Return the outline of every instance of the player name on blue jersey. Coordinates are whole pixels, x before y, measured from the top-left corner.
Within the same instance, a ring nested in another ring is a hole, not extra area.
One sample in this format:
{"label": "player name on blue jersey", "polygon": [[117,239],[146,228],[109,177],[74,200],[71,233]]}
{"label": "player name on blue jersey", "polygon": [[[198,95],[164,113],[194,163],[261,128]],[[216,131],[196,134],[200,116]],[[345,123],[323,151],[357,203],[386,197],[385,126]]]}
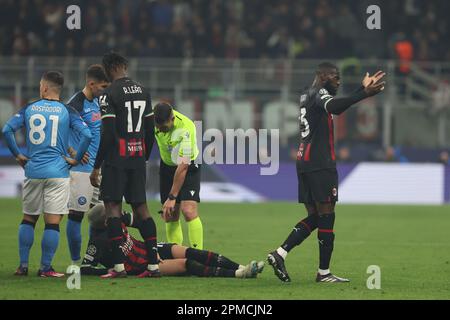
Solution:
{"label": "player name on blue jersey", "polygon": [[[82,135],[83,141],[80,151],[84,153],[91,139],[91,135],[89,130],[76,111],[57,100],[52,100],[42,99],[31,103],[21,109],[17,114],[10,118],[3,129],[4,134],[9,148],[15,156],[20,153],[14,138],[14,132],[25,126],[26,132],[26,140],[27,152],[25,155],[29,160],[25,166],[25,177],[32,179],[65,178],[69,176],[69,166],[63,156],[67,155],[67,151],[69,144],[69,134],[72,129]],[[77,155],[78,160],[81,158]]]}

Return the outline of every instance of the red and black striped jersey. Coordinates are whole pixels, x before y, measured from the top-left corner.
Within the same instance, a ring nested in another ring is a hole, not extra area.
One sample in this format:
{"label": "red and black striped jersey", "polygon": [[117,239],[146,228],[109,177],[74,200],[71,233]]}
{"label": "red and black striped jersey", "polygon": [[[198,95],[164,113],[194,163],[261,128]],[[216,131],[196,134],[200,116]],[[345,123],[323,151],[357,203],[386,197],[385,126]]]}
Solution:
{"label": "red and black striped jersey", "polygon": [[[90,238],[86,252],[82,264],[82,268],[110,268],[114,266],[112,253],[110,243],[106,231],[98,233],[94,231]],[[134,238],[129,234],[125,224],[122,224],[122,242],[120,246],[123,254],[125,268],[128,273],[133,274],[138,274],[146,269],[148,262],[147,255],[144,243]]]}
{"label": "red and black striped jersey", "polygon": [[336,168],[334,144],[334,133],[333,118],[332,114],[327,111],[326,106],[333,98],[325,88],[315,88],[310,88],[300,96],[300,114],[299,118],[300,124],[300,142],[297,157],[297,166],[300,172],[309,172],[329,168]]}
{"label": "red and black striped jersey", "polygon": [[149,130],[152,128],[145,128],[145,117],[152,117],[152,110],[150,93],[143,86],[129,78],[125,77],[115,81],[99,96],[99,103],[102,115],[102,119],[111,118],[115,120],[115,126],[116,144],[105,156],[105,162],[115,166],[129,168],[134,168],[145,165],[145,130]]}

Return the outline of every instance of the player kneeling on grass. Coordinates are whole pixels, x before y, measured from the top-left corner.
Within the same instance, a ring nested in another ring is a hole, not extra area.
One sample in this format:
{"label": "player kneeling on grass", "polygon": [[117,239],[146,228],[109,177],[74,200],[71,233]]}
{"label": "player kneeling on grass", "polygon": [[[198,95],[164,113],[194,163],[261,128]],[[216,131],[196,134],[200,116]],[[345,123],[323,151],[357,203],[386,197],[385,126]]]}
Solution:
{"label": "player kneeling on grass", "polygon": [[[253,261],[249,264],[245,266],[239,264],[219,254],[210,251],[191,248],[171,243],[158,243],[159,263],[159,268],[162,275],[192,275],[204,277],[254,278],[263,270],[264,262],[259,262]],[[86,275],[102,275],[107,273],[109,268],[114,267],[112,252],[108,239],[106,227],[106,216],[103,204],[98,204],[87,213],[88,219],[92,230],[85,256],[81,266],[81,274]],[[124,213],[121,218],[122,222],[122,242],[121,247],[125,262],[124,264],[127,274],[140,274],[145,270],[148,264],[146,250],[144,243],[132,237],[127,230],[127,226],[133,227],[137,227],[135,222],[131,213]]]}

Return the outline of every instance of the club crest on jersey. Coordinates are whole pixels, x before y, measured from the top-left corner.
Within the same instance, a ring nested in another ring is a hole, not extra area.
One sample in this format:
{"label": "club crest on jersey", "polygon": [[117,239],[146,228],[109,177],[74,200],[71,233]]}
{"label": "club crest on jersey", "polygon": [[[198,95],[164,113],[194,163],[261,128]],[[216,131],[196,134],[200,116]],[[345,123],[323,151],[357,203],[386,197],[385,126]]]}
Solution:
{"label": "club crest on jersey", "polygon": [[319,90],[319,94],[323,95],[327,95],[330,93],[324,88],[323,88]]}
{"label": "club crest on jersey", "polygon": [[82,196],[78,198],[78,203],[79,205],[83,205],[86,204],[87,200],[86,197]]}

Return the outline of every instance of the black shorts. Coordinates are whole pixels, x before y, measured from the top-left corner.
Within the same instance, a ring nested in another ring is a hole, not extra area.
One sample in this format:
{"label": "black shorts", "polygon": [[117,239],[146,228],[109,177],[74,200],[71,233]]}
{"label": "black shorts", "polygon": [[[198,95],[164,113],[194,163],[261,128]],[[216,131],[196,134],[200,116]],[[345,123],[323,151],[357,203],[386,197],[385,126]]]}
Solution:
{"label": "black shorts", "polygon": [[122,202],[123,197],[125,197],[126,202],[130,204],[139,203],[146,203],[146,170],[145,166],[135,169],[129,169],[112,166],[105,164],[102,169],[102,177],[100,189],[100,199],[106,202]]}
{"label": "black shorts", "polygon": [[[176,200],[177,204],[183,201],[193,201],[200,202],[200,196],[199,198],[200,188],[200,184],[201,164],[195,164],[192,162],[189,166],[183,185]],[[162,205],[166,201],[171,190],[175,173],[177,166],[170,166],[166,165],[163,161],[161,161],[159,174],[160,178],[160,195]]]}
{"label": "black shorts", "polygon": [[165,260],[173,259],[173,256],[171,250],[174,243],[170,243],[160,242],[156,244],[158,245],[157,246],[158,252],[160,259]]}
{"label": "black shorts", "polygon": [[319,202],[323,203],[338,202],[338,176],[336,168],[330,168],[311,172],[305,172],[301,173],[297,168],[298,184],[298,201],[301,203],[314,203]]}

